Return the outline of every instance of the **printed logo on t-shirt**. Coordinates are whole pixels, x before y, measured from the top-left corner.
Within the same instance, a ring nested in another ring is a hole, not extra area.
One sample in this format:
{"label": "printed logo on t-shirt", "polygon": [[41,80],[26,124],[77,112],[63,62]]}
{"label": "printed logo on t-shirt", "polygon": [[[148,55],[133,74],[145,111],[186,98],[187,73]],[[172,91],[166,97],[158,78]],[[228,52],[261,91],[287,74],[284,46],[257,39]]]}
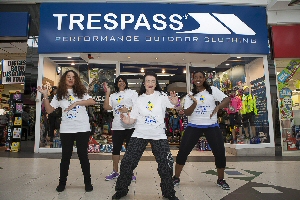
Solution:
{"label": "printed logo on t-shirt", "polygon": [[115,114],[120,114],[120,113],[119,109],[123,108],[123,105],[117,105],[114,109]]}
{"label": "printed logo on t-shirt", "polygon": [[156,118],[152,116],[145,116],[145,124],[151,124],[149,125],[153,124],[156,124],[157,122]]}
{"label": "printed logo on t-shirt", "polygon": [[152,111],[153,107],[154,109],[154,104],[150,101],[148,101],[148,105],[145,107],[150,111]]}
{"label": "printed logo on t-shirt", "polygon": [[197,107],[195,111],[196,114],[200,114],[200,115],[204,114],[208,112],[207,109],[208,108],[211,106],[201,106],[201,105]]}
{"label": "printed logo on t-shirt", "polygon": [[[78,114],[77,108],[78,110],[80,106],[78,104],[77,106],[73,108],[69,111],[66,113],[66,117],[69,119],[73,119],[77,117],[77,112]],[[70,106],[75,100],[75,98],[71,95],[70,94],[68,100]]]}
{"label": "printed logo on t-shirt", "polygon": [[200,99],[200,102],[204,103],[205,99],[205,96],[201,95],[199,101]]}
{"label": "printed logo on t-shirt", "polygon": [[68,100],[70,104],[71,105],[75,99],[72,95],[69,95],[69,99]]}
{"label": "printed logo on t-shirt", "polygon": [[123,95],[119,95],[116,99],[119,104],[124,98],[124,96]]}
{"label": "printed logo on t-shirt", "polygon": [[68,119],[73,119],[77,117],[78,110],[80,106],[78,104],[77,106],[73,108],[69,111],[68,111],[66,115]]}

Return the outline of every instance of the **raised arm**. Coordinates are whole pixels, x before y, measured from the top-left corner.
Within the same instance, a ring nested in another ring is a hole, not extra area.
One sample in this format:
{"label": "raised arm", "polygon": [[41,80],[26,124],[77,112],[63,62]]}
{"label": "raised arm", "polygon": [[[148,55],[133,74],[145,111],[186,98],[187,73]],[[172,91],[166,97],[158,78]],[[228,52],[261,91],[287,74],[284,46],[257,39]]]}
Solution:
{"label": "raised arm", "polygon": [[109,98],[110,94],[111,90],[110,92],[110,86],[109,88],[106,82],[104,82],[103,85],[105,93],[105,98],[103,106],[104,110],[112,110],[112,108],[109,104]]}
{"label": "raised arm", "polygon": [[38,85],[37,90],[38,91],[42,94],[43,94],[43,98],[42,100],[44,104],[46,111],[49,115],[51,113],[55,110],[50,104],[50,102],[48,96],[48,91],[47,89],[43,89],[40,85],[39,87]]}

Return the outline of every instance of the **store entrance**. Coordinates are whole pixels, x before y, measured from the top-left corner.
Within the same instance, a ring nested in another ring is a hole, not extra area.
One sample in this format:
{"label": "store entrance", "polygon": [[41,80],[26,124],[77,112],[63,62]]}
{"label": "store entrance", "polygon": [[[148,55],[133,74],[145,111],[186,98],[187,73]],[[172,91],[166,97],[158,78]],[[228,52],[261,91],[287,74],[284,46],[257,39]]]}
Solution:
{"label": "store entrance", "polygon": [[[194,69],[200,69],[206,73],[207,83],[218,88],[233,99],[235,98],[240,99],[240,105],[232,105],[236,109],[228,108],[221,110],[218,114],[218,120],[224,139],[225,146],[229,148],[241,145],[244,147],[248,145],[262,145],[270,143],[269,125],[266,98],[266,92],[264,58],[255,56],[243,57],[219,54],[191,54],[187,53],[181,54],[159,54],[155,53],[143,54],[108,53],[90,54],[67,54],[56,56],[49,56],[45,55],[44,64],[45,75],[42,83],[48,87],[51,92],[52,86],[56,86],[62,73],[70,69],[78,72],[82,81],[87,88],[89,93],[97,102],[95,106],[88,108],[92,132],[90,152],[111,152],[111,148],[107,148],[112,142],[112,136],[113,132],[111,128],[113,116],[111,112],[104,111],[103,104],[105,98],[105,94],[102,83],[106,81],[112,90],[115,78],[121,75],[127,78],[129,88],[138,92],[142,81],[143,75],[146,71],[154,71],[158,76],[159,83],[162,89],[166,92],[175,91],[180,98],[180,102],[183,106],[187,93],[193,86],[192,77]],[[188,121],[187,116],[178,116],[178,113],[173,109],[169,109],[165,116],[165,122],[166,134],[170,144],[175,147],[180,145],[180,141]],[[46,152],[55,152],[60,150],[59,128],[57,128],[53,135],[53,141],[49,140],[47,129],[41,131],[39,137],[38,143],[41,151]],[[198,139],[196,150],[207,151],[211,150],[204,136]],[[248,102],[255,99],[255,111],[249,113],[242,113],[241,109],[246,109]],[[41,117],[41,127],[46,123],[47,117]],[[51,77],[50,74],[56,75]]]}

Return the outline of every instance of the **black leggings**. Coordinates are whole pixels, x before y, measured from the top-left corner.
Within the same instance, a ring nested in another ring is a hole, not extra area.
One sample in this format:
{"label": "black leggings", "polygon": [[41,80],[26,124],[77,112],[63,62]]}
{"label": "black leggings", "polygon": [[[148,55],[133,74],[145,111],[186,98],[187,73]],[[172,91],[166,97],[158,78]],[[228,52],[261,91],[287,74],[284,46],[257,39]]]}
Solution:
{"label": "black leggings", "polygon": [[211,148],[215,158],[215,164],[217,168],[225,168],[226,164],[225,150],[223,137],[219,127],[204,128],[202,129],[188,126],[185,131],[181,141],[179,151],[177,155],[176,162],[177,164],[181,165],[185,165],[188,156],[194,147],[197,143],[199,139],[202,135],[204,133],[207,140]]}
{"label": "black leggings", "polygon": [[128,192],[128,188],[131,182],[133,170],[137,167],[139,161],[148,143],[150,142],[152,149],[152,153],[153,153],[158,164],[157,170],[161,180],[160,186],[162,191],[162,196],[174,196],[175,194],[174,185],[172,180],[173,168],[173,164],[174,162],[173,157],[170,151],[168,140],[165,139],[155,140],[132,137],[130,141],[129,145],[121,162],[120,171],[120,175],[117,180],[116,186],[115,188],[117,192],[126,195]]}
{"label": "black leggings", "polygon": [[80,162],[82,170],[84,177],[84,182],[88,184],[89,184],[91,176],[90,173],[90,165],[88,157],[88,150],[87,152],[90,133],[91,132],[80,132],[78,133],[61,133],[60,135],[62,147],[62,157],[60,165],[60,182],[61,180],[64,184],[65,183],[67,179],[70,162],[73,150],[74,141],[76,141],[77,152]]}
{"label": "black leggings", "polygon": [[112,136],[113,147],[113,151],[112,154],[115,155],[120,155],[120,152],[125,138],[126,143],[126,147],[127,147],[130,141],[130,138],[133,133],[134,129],[127,129],[123,130],[114,130]]}

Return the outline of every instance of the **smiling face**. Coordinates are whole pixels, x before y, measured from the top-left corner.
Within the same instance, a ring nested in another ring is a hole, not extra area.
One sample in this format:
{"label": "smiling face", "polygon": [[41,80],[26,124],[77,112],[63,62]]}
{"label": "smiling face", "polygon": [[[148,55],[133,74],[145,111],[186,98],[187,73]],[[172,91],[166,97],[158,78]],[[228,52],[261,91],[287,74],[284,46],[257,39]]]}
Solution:
{"label": "smiling face", "polygon": [[145,84],[144,82],[145,88],[147,93],[152,94],[154,91],[156,87],[156,78],[153,76],[148,75],[148,76],[145,77]]}
{"label": "smiling face", "polygon": [[205,74],[200,73],[202,72],[198,72],[194,74],[193,77],[193,81],[196,86],[199,87],[203,86],[203,82],[204,83],[206,79],[204,75]]}
{"label": "smiling face", "polygon": [[67,89],[72,89],[74,85],[75,81],[75,74],[71,71],[67,73],[66,78],[66,83]]}
{"label": "smiling face", "polygon": [[124,91],[126,86],[126,85],[125,81],[120,78],[118,82],[118,85],[119,91]]}

